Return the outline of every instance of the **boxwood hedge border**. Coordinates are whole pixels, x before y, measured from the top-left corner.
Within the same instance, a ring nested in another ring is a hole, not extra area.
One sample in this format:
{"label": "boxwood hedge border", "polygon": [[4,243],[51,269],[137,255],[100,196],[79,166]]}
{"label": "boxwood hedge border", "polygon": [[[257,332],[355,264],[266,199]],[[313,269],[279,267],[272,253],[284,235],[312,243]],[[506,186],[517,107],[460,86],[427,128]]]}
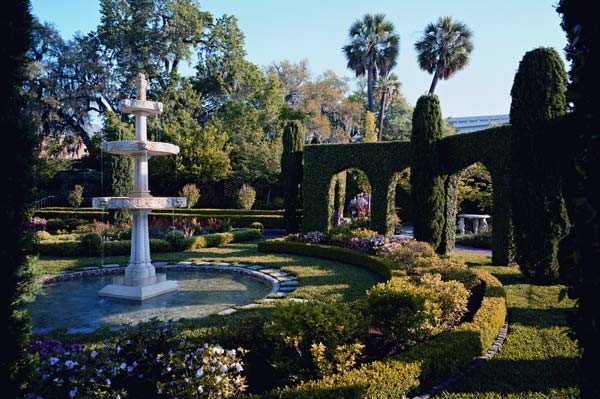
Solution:
{"label": "boxwood hedge border", "polygon": [[[507,313],[504,288],[499,280],[486,271],[479,268],[470,268],[484,284],[484,292],[482,302],[473,319],[410,348],[406,352],[364,365],[360,368],[341,374],[336,374],[317,380],[306,381],[296,386],[278,389],[262,396],[268,398],[298,399],[306,397],[328,399],[343,397],[348,398],[392,398],[405,397],[429,386],[434,382],[459,372],[488,351],[504,327]],[[264,241],[257,245],[260,252],[288,253],[330,259],[368,268],[386,278],[390,278],[396,265],[384,259],[359,253],[348,249],[318,244],[287,242],[280,239]]]}

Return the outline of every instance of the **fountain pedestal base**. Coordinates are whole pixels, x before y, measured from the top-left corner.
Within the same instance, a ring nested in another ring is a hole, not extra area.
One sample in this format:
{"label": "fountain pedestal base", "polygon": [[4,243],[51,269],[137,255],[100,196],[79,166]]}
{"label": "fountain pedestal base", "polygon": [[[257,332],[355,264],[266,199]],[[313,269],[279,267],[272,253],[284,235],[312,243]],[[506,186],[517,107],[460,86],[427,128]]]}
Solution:
{"label": "fountain pedestal base", "polygon": [[176,281],[166,280],[166,274],[159,273],[154,276],[149,278],[142,285],[138,278],[135,282],[129,281],[123,276],[115,277],[112,284],[107,285],[97,293],[100,296],[119,298],[141,301],[179,289]]}

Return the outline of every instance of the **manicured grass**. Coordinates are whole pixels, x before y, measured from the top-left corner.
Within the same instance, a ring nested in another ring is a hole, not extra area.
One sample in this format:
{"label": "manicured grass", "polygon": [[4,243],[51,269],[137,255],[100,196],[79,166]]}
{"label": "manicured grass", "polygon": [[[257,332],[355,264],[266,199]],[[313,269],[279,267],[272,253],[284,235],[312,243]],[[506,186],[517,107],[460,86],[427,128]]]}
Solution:
{"label": "manicured grass", "polygon": [[[580,398],[577,383],[579,354],[576,341],[570,338],[567,317],[575,302],[561,296],[564,287],[559,285],[547,286],[537,286],[530,283],[519,271],[517,267],[504,267],[484,266],[483,268],[497,277],[503,284],[506,290],[509,322],[509,332],[507,340],[499,353],[489,362],[439,396],[445,399],[495,399],[499,398],[516,399],[555,399]],[[489,258],[472,256],[467,259],[471,265],[480,264],[489,265]]]}
{"label": "manicured grass", "polygon": [[[350,302],[363,295],[365,291],[375,284],[383,280],[380,276],[363,268],[332,261],[296,255],[278,254],[266,254],[258,252],[256,248],[257,241],[230,244],[222,246],[174,253],[158,253],[152,255],[152,260],[173,262],[184,261],[222,261],[234,263],[257,264],[271,268],[278,268],[298,276],[299,287],[294,293],[295,297],[314,299],[325,297],[331,300]],[[36,275],[47,274],[53,274],[67,270],[77,270],[83,267],[114,263],[124,265],[128,264],[129,256],[114,256],[102,258],[75,258],[77,259],[41,257],[35,262],[34,271]]]}

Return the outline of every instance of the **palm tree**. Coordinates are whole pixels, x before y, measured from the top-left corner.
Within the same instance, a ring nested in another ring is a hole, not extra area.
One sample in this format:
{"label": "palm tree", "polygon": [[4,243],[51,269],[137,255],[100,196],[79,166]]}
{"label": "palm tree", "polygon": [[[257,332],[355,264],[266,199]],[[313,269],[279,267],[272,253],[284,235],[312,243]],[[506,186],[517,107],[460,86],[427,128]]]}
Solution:
{"label": "palm tree", "polygon": [[428,24],[425,29],[422,38],[415,43],[415,48],[418,54],[418,61],[420,68],[434,74],[429,93],[433,95],[438,79],[447,80],[469,63],[469,56],[473,49],[473,45],[471,40],[472,34],[471,30],[463,23],[458,21],[453,21],[451,17],[440,17],[437,22]]}
{"label": "palm tree", "polygon": [[396,100],[399,96],[401,83],[400,83],[396,74],[391,73],[384,76],[381,76],[376,84],[375,89],[376,92],[380,98],[378,122],[378,141],[381,141],[383,129],[384,113],[388,106]]}
{"label": "palm tree", "polygon": [[357,77],[367,75],[367,90],[369,106],[369,111],[374,113],[373,91],[373,87],[378,75],[385,76],[395,66],[397,57],[399,52],[399,35],[394,32],[394,26],[391,22],[387,21],[384,14],[365,14],[363,18],[355,21],[349,29],[350,43],[342,48],[347,59],[347,66],[355,72]]}

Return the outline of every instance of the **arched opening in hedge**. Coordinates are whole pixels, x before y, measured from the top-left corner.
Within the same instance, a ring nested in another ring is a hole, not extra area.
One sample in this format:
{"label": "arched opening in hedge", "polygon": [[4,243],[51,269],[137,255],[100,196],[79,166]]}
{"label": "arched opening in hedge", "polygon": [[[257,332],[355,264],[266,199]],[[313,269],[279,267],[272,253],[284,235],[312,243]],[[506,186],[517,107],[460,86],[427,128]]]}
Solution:
{"label": "arched opening in hedge", "polygon": [[[447,175],[455,175],[473,164],[480,163],[489,171],[492,187],[492,198],[491,217],[493,225],[491,238],[492,256],[492,263],[498,265],[509,265],[514,259],[514,236],[513,232],[510,190],[510,150],[511,130],[510,126],[501,126],[466,134],[450,136],[440,140],[439,147],[441,169],[440,173]],[[456,218],[446,220],[447,233],[456,232]]]}
{"label": "arched opening in hedge", "polygon": [[410,167],[407,167],[401,171],[400,171],[395,174],[395,190],[394,211],[398,218],[398,224],[412,224],[412,203],[411,196],[410,173]]}

